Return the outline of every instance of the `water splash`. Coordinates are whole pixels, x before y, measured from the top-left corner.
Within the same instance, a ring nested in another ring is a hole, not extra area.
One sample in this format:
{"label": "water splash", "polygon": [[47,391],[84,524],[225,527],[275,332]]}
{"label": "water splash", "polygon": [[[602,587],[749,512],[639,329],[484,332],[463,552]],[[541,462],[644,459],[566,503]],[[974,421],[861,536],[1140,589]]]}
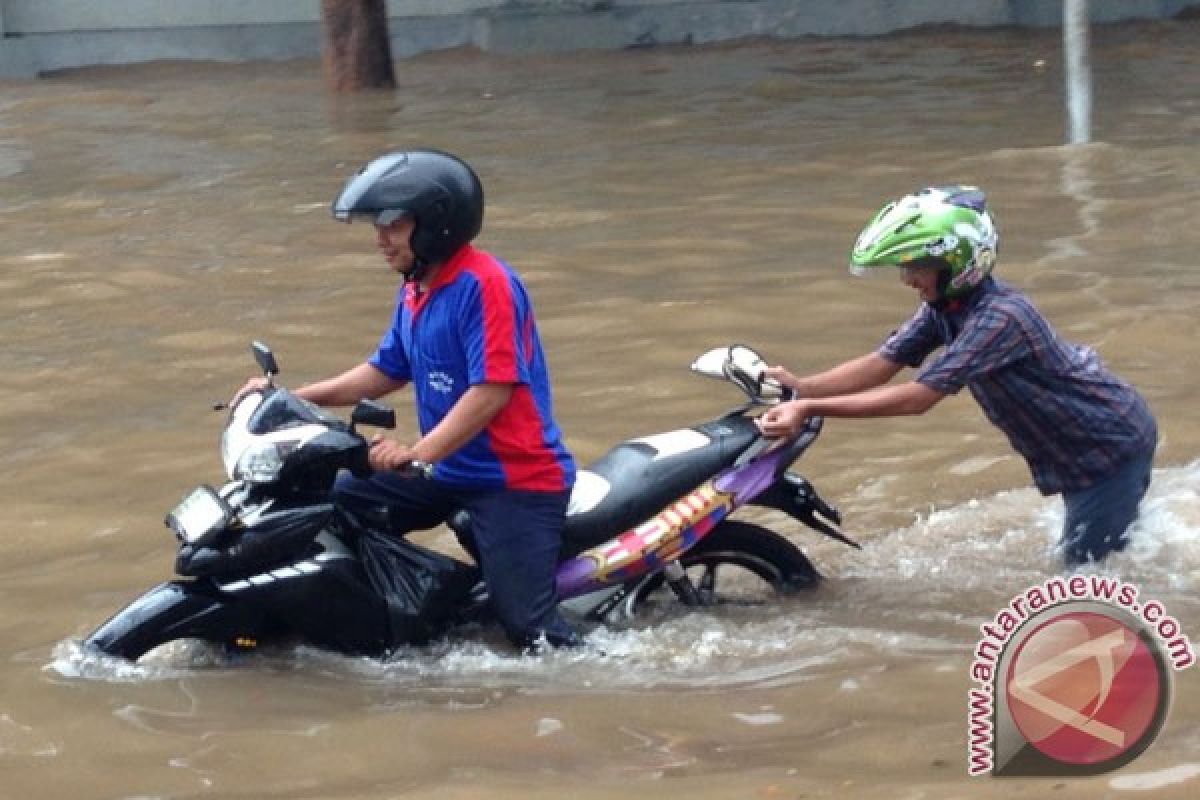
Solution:
{"label": "water splash", "polygon": [[[874,539],[861,551],[840,550],[821,588],[760,607],[673,613],[626,628],[601,628],[590,632],[582,648],[531,654],[516,653],[497,635],[468,631],[421,648],[404,648],[385,660],[346,657],[304,647],[240,657],[239,664],[196,642],[168,645],[136,665],[92,652],[73,641],[60,643],[48,668],[65,677],[115,682],[174,680],[198,669],[263,666],[313,671],[375,687],[440,696],[449,690],[451,702],[488,703],[488,693],[719,688],[788,685],[835,673],[852,682],[867,676],[883,661],[899,658],[955,659],[975,643],[979,625],[1016,594],[1061,570],[1055,548],[1062,522],[1062,502],[1022,488],[925,514],[910,526]],[[1200,568],[1200,460],[1187,466],[1157,469],[1129,547],[1092,571],[1115,575],[1137,584],[1145,597],[1155,597],[1182,620],[1197,618]],[[477,699],[463,701],[463,689],[479,692]]]}
{"label": "water splash", "polygon": [[[1009,593],[1063,569],[1056,550],[1064,517],[1060,498],[1040,496],[1033,488],[1007,491],[921,516],[913,525],[892,532],[871,542],[862,552],[845,560],[841,577],[886,584],[889,592],[896,591],[911,595],[939,592],[958,594],[991,591]],[[1187,466],[1156,469],[1138,521],[1131,527],[1129,547],[1088,571],[1117,575],[1168,594],[1200,591],[1200,492],[1200,460]]]}

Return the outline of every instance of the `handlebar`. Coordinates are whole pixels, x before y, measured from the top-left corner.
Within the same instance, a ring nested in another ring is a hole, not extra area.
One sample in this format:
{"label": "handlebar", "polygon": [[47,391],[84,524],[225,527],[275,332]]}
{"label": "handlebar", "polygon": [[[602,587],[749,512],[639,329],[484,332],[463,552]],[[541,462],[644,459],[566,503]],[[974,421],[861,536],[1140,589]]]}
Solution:
{"label": "handlebar", "polygon": [[417,477],[427,480],[432,480],[434,473],[435,465],[431,463],[418,460],[414,460],[396,471],[404,476]]}

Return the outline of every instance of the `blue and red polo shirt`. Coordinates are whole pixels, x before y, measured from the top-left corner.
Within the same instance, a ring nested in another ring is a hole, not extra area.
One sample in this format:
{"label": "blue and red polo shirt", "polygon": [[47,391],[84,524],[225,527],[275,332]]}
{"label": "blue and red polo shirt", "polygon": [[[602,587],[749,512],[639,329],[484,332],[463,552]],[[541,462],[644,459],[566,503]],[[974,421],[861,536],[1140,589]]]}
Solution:
{"label": "blue and red polo shirt", "polygon": [[506,263],[468,244],[441,267],[427,291],[410,282],[402,286],[392,324],[368,362],[392,379],[413,383],[419,427],[423,434],[436,427],[471,385],[490,383],[514,384],[512,399],[475,438],[436,465],[435,479],[458,485],[479,488],[503,488],[531,491],[564,491],[574,486],[575,465],[552,414],[550,381],[530,299],[518,276]]}
{"label": "blue and red polo shirt", "polygon": [[991,422],[1003,431],[1030,467],[1035,484],[1045,495],[1080,490],[1108,477],[1136,457],[1153,453],[1158,439],[1155,419],[1141,394],[1106,368],[1094,350],[1062,340],[1024,294],[990,277],[965,300],[940,311],[927,303],[880,347],[877,353],[893,362],[917,368],[939,346],[945,349],[918,374],[916,380],[942,394],[953,394],[967,386]]}

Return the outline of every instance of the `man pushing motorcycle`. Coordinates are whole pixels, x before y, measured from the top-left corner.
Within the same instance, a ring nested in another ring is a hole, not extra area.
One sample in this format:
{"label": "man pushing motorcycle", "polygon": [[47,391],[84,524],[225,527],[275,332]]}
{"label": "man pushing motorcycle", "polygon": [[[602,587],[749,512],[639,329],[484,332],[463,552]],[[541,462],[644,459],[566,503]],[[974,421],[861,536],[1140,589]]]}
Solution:
{"label": "man pushing motorcycle", "polygon": [[[555,569],[562,545],[564,516],[577,468],[554,419],[547,367],[528,291],[509,265],[471,243],[483,227],[484,191],[475,171],[460,158],[434,149],[382,154],[349,180],[333,204],[333,216],[342,221],[362,220],[372,223],[383,258],[402,279],[391,323],[371,357],[339,374],[294,390],[297,396],[321,406],[349,406],[364,398],[378,399],[412,383],[421,438],[409,445],[381,435],[372,442],[369,457],[375,474],[362,478],[342,474],[335,487],[335,502],[364,514],[385,507],[395,535],[436,526],[461,509],[471,513],[472,540],[465,543],[479,562],[493,609],[510,641],[522,648],[544,641],[552,645],[575,644],[579,636],[556,610]],[[237,396],[265,387],[264,378],[245,383]],[[426,475],[412,474],[413,463],[433,464]]]}
{"label": "man pushing motorcycle", "polygon": [[[855,270],[894,266],[923,302],[913,317],[888,337],[878,350],[814,375],[798,377],[782,367],[769,367],[764,373],[796,391],[797,399],[772,407],[759,421],[764,434],[774,436],[795,432],[811,416],[863,418],[923,414],[948,395],[966,387],[1026,461],[1042,494],[1063,494],[1066,511],[1060,547],[1068,566],[1099,560],[1127,545],[1127,530],[1148,487],[1157,439],[1156,423],[1141,394],[1106,368],[1094,350],[1064,341],[1023,294],[991,277],[999,237],[983,193],[974,187],[952,186],[924,189],[885,206],[861,233],[850,256]],[[918,367],[939,347],[945,347],[912,381],[886,385],[903,367]]]}

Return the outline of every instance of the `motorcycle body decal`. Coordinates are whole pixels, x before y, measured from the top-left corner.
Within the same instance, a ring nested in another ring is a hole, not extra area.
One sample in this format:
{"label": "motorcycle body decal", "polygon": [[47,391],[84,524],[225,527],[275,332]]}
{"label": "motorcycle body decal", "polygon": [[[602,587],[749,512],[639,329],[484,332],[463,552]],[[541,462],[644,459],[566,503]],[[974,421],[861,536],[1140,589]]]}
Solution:
{"label": "motorcycle body decal", "polygon": [[249,576],[249,577],[225,583],[214,581],[218,588],[226,592],[236,592],[273,583],[278,580],[283,580],[315,574],[321,570],[320,563],[343,557],[337,554],[327,553],[320,553],[312,558],[266,572]]}
{"label": "motorcycle body decal", "polygon": [[734,495],[716,490],[713,481],[709,481],[674,503],[647,521],[603,544],[582,553],[560,567],[557,578],[559,598],[566,598],[628,580],[659,568],[673,560],[708,533],[733,510],[735,503]]}
{"label": "motorcycle body decal", "polygon": [[795,457],[787,448],[776,448],[745,464],[727,469],[713,478],[712,483],[717,490],[727,493],[736,498],[736,505],[743,505],[770,487],[779,477],[785,466],[783,459],[791,459]]}

